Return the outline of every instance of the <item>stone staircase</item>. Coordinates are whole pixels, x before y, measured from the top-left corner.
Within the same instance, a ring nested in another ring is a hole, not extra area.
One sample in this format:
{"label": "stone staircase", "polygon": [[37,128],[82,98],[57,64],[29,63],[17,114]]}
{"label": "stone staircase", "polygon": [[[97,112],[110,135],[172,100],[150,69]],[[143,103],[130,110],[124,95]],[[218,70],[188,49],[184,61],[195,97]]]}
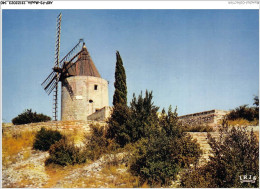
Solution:
{"label": "stone staircase", "polygon": [[[209,156],[213,154],[209,151],[211,151],[211,148],[209,144],[208,145],[207,132],[186,132],[189,133],[192,137],[192,138],[197,140],[197,141],[200,145],[201,149],[203,152],[203,154],[199,161],[199,164],[203,164],[207,162],[209,160]],[[250,131],[253,130],[259,141],[259,126],[247,126],[246,129],[248,132],[252,132]],[[218,140],[219,138],[219,132],[217,131],[213,132],[210,132],[211,136]]]}
{"label": "stone staircase", "polygon": [[[201,149],[203,152],[202,156],[199,161],[200,165],[202,162],[202,164],[208,161],[209,160],[209,156],[213,154],[210,152],[211,148],[209,144],[208,145],[207,132],[188,132],[192,137],[192,138],[197,140],[197,141],[200,145]],[[211,136],[217,139],[219,138],[219,132],[210,132]]]}

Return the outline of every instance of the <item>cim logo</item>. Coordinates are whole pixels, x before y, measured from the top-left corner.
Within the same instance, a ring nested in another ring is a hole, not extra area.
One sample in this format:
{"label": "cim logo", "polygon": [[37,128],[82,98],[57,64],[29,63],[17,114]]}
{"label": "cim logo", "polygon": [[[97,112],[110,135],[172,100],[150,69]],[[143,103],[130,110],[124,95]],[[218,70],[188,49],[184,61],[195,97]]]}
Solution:
{"label": "cim logo", "polygon": [[257,178],[256,176],[248,175],[243,175],[238,177],[240,177],[240,182],[243,183],[247,182],[248,183],[255,183]]}

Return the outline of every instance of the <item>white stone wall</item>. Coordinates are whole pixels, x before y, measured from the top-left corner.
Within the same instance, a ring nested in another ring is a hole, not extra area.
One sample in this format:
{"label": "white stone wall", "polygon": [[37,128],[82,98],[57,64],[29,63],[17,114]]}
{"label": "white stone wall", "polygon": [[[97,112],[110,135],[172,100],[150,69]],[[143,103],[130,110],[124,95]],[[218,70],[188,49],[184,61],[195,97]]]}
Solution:
{"label": "white stone wall", "polygon": [[[75,76],[69,77],[66,79],[69,86],[67,88],[63,82],[62,88],[61,101],[61,120],[87,120],[87,117],[102,108],[109,105],[108,98],[108,82],[102,78],[90,76]],[[69,88],[71,89],[72,93],[69,92]]]}
{"label": "white stone wall", "polygon": [[98,121],[105,121],[109,116],[110,118],[111,112],[111,107],[106,106],[90,115],[89,115],[87,119],[89,120]]}
{"label": "white stone wall", "polygon": [[195,113],[193,114],[184,115],[179,117],[179,120],[184,124],[195,125],[202,124],[207,124],[213,126],[217,125],[220,120],[224,118],[223,117],[230,111],[218,110],[214,110],[216,109],[208,111],[207,111]]}

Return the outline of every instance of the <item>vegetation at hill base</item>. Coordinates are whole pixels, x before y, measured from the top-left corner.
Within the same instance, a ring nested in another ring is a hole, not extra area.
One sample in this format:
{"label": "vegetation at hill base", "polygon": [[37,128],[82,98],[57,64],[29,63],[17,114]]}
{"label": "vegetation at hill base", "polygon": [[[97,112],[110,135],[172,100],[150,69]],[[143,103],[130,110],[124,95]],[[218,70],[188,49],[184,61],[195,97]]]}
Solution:
{"label": "vegetation at hill base", "polygon": [[[235,127],[229,128],[227,120],[224,120],[218,140],[214,138],[208,133],[209,144],[212,150],[212,156],[210,156],[210,159],[205,165],[191,169],[188,169],[181,177],[181,187],[196,188],[228,188],[232,187],[237,188],[253,187],[258,188],[259,186],[259,144],[257,139],[252,130],[250,134],[245,128],[239,127]],[[251,178],[252,183],[250,182],[243,182],[244,174],[247,178]]]}
{"label": "vegetation at hill base", "polygon": [[[177,109],[173,112],[170,106],[167,114],[163,109],[162,115],[159,117],[157,116],[159,108],[153,104],[152,99],[153,97],[151,92],[146,91],[144,98],[141,92],[137,99],[135,95],[134,95],[129,107],[115,106],[111,117],[108,121],[108,129],[106,137],[112,139],[122,147],[131,145],[130,151],[131,155],[128,161],[130,172],[135,175],[140,177],[140,184],[147,183],[151,186],[169,186],[176,177],[180,170],[198,162],[198,160],[202,153],[200,149],[199,144],[188,135],[184,133],[178,120]],[[125,110],[123,114],[121,109]]]}
{"label": "vegetation at hill base", "polygon": [[212,132],[214,131],[213,127],[212,127],[208,125],[183,125],[182,128],[183,126],[183,131],[186,132]]}
{"label": "vegetation at hill base", "polygon": [[65,137],[58,131],[46,129],[43,127],[42,126],[41,130],[36,133],[35,140],[33,144],[33,148],[37,150],[46,151],[48,151],[50,149],[51,145],[63,138]]}
{"label": "vegetation at hill base", "polygon": [[25,152],[21,155],[24,160],[28,158],[30,155],[30,147],[32,147],[35,137],[35,132],[27,130],[25,130],[21,132],[10,133],[2,132],[2,165],[4,166],[9,164],[15,162],[18,154],[22,151]]}
{"label": "vegetation at hill base", "polygon": [[141,92],[137,100],[134,93],[132,101],[130,104],[130,107],[126,106],[118,105],[114,107],[113,111],[109,120],[108,121],[108,125],[107,138],[114,139],[122,148],[128,143],[132,143],[137,141],[143,137],[149,136],[150,129],[158,120],[157,114],[156,114],[159,108],[153,105],[152,98],[152,93],[146,92],[144,99]]}
{"label": "vegetation at hill base", "polygon": [[[46,186],[56,186],[52,184],[58,182],[60,178],[65,178],[76,170],[80,170],[94,163],[103,161],[102,167],[96,176],[79,175],[74,183],[65,182],[64,187],[98,187],[102,186],[111,187],[172,187],[172,181],[180,180],[180,187],[258,187],[258,160],[259,148],[257,139],[253,133],[249,133],[243,128],[238,127],[232,128],[227,126],[227,120],[221,130],[221,137],[216,140],[209,135],[209,142],[213,153],[208,163],[200,165],[198,162],[201,152],[198,143],[187,134],[178,121],[177,108],[173,112],[170,106],[167,112],[163,110],[160,117],[157,116],[158,107],[153,104],[152,97],[152,92],[146,91],[145,95],[140,94],[138,97],[134,97],[129,106],[125,107],[128,111],[124,118],[124,127],[120,130],[115,131],[113,137],[109,136],[108,132],[113,123],[118,123],[117,119],[108,121],[108,128],[97,125],[91,125],[91,134],[86,136],[86,141],[84,146],[77,147],[69,136],[74,134],[74,131],[67,132],[65,137],[62,133],[61,139],[53,143],[48,151],[49,155],[45,161],[46,167],[46,173],[50,175],[50,179]],[[10,154],[14,157],[19,153],[25,159],[30,157],[32,152],[28,148],[32,147],[37,133],[22,132],[11,135],[3,132],[3,166],[10,165],[10,161],[18,161],[15,158],[11,159],[6,157]],[[252,175],[252,177],[257,179],[255,183],[240,183],[240,177],[244,175]],[[123,154],[123,159],[117,159],[119,153]],[[6,144],[9,144],[10,148],[5,148]],[[45,138],[46,140],[53,137],[50,136]],[[120,121],[120,117],[114,116]],[[20,147],[15,150],[14,147]]]}
{"label": "vegetation at hill base", "polygon": [[44,122],[49,121],[52,119],[48,116],[43,114],[39,114],[35,112],[32,112],[32,109],[28,109],[26,110],[22,113],[20,114],[16,117],[12,119],[12,123],[15,125],[27,124],[29,123]]}
{"label": "vegetation at hill base", "polygon": [[94,161],[98,159],[104,154],[108,153],[112,153],[116,151],[119,147],[119,145],[112,140],[105,137],[106,133],[106,131],[104,127],[99,125],[100,124],[92,124],[90,125],[91,129],[91,135],[87,135],[86,138],[86,155],[87,159]]}
{"label": "vegetation at hill base", "polygon": [[86,161],[86,157],[84,152],[81,148],[77,147],[71,142],[66,139],[67,138],[62,138],[62,139],[56,142],[52,145],[51,146],[49,150],[49,154],[50,156],[46,159],[45,164],[46,165],[48,165],[52,163],[57,164],[63,166],[79,164],[85,163]]}

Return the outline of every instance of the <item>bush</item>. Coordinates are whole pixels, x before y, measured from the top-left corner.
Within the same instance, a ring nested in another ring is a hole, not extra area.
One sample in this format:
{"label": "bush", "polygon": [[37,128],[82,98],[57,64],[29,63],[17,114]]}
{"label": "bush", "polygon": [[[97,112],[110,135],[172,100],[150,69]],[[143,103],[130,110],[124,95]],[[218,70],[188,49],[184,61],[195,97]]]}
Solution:
{"label": "bush", "polygon": [[224,121],[221,130],[220,136],[218,140],[215,139],[208,133],[209,143],[212,149],[213,156],[211,156],[209,162],[205,165],[197,169],[192,170],[188,173],[184,174],[181,180],[181,187],[205,187],[226,188],[235,187],[233,188],[242,187],[258,187],[259,182],[251,183],[241,182],[240,176],[247,175],[249,178],[249,175],[255,176],[258,180],[259,176],[259,144],[256,137],[253,132],[249,133],[245,128],[237,127],[233,127],[229,129],[226,121]]}
{"label": "bush", "polygon": [[189,136],[185,134],[180,125],[178,120],[177,109],[173,113],[170,106],[167,115],[163,109],[162,115],[158,118],[157,112],[159,108],[153,104],[152,99],[153,97],[151,92],[146,91],[144,98],[142,97],[142,93],[136,98],[134,94],[130,107],[119,105],[114,106],[113,112],[108,122],[108,132],[106,137],[113,140],[122,147],[129,148],[129,144],[133,146],[130,153],[131,156],[128,160],[131,173],[140,177],[141,183],[146,183],[146,182],[152,186],[168,186],[175,179],[181,168],[188,167],[192,164],[196,164],[202,152],[199,147],[199,145]]}
{"label": "bush", "polygon": [[146,96],[142,97],[142,91],[141,94],[136,98],[134,93],[133,98],[130,104],[130,111],[129,122],[127,122],[127,126],[131,140],[131,142],[135,142],[139,140],[144,137],[144,138],[149,136],[150,132],[153,128],[151,127],[157,126],[159,120],[157,114],[159,107],[155,106],[152,100],[153,96],[151,92],[146,91],[145,95]]}
{"label": "bush", "polygon": [[111,116],[108,121],[108,129],[106,134],[106,138],[115,140],[117,144],[118,143],[122,148],[124,146],[131,141],[130,134],[130,128],[127,127],[127,123],[130,115],[130,111],[128,107],[120,104],[118,104],[114,106]]}
{"label": "bush", "polygon": [[184,188],[218,188],[216,184],[215,186],[214,180],[208,171],[205,166],[201,167],[196,167],[192,169],[188,169],[188,170],[184,172],[180,175],[181,181],[180,185]]}
{"label": "bush", "polygon": [[20,114],[16,117],[12,119],[12,123],[15,125],[25,124],[29,123],[40,122],[50,121],[51,119],[50,117],[43,114],[37,114],[36,112],[32,112],[32,109],[28,109],[26,110],[21,114]]}
{"label": "bush", "polygon": [[242,119],[246,120],[250,122],[257,122],[255,121],[259,120],[259,100],[258,96],[255,96],[254,98],[254,102],[252,107],[248,107],[248,105],[243,105],[238,107],[233,110],[232,109],[228,115],[227,114],[227,119],[232,121],[240,119],[240,120]]}
{"label": "bush", "polygon": [[258,114],[258,113],[255,109],[254,107],[248,107],[248,105],[244,105],[242,106],[238,106],[240,107],[236,108],[230,112],[227,116],[228,120],[232,120],[241,119],[241,118],[249,121],[253,121],[255,119],[259,119]]}
{"label": "bush", "polygon": [[140,176],[141,181],[143,184],[146,180],[150,186],[168,186],[172,183],[170,182],[175,179],[181,168],[188,167],[192,164],[196,164],[202,152],[199,147],[199,144],[192,140],[190,136],[186,136],[178,123],[177,115],[176,110],[173,114],[171,111],[171,108],[169,108],[168,115],[165,115],[164,112],[160,118],[159,126],[151,126],[150,134],[147,138],[143,138],[136,143],[135,150],[130,161],[130,169],[133,174]]}
{"label": "bush", "polygon": [[45,161],[45,165],[51,164],[52,163],[57,164],[63,166],[78,164],[85,163],[86,161],[86,156],[84,151],[77,147],[72,143],[69,143],[67,139],[64,138],[58,141],[50,147],[49,152],[50,155],[49,158]]}
{"label": "bush", "polygon": [[115,140],[122,148],[128,143],[135,142],[144,137],[149,135],[150,126],[154,123],[158,122],[157,112],[159,108],[153,105],[152,98],[152,92],[146,91],[144,99],[141,93],[137,99],[134,93],[132,101],[129,107],[122,105],[115,105],[112,113],[111,117],[108,122],[108,131],[106,137]]}
{"label": "bush", "polygon": [[45,151],[49,150],[51,145],[58,141],[64,137],[59,131],[48,130],[42,127],[40,131],[37,132],[35,138],[33,146],[33,148],[38,150]]}
{"label": "bush", "polygon": [[101,155],[107,152],[108,152],[109,140],[108,141],[105,137],[105,129],[98,124],[94,125],[92,125],[94,124],[90,125],[91,130],[91,134],[90,136],[86,136],[87,142],[86,149],[87,157],[92,160],[96,160],[101,157]]}
{"label": "bush", "polygon": [[185,132],[212,132],[214,131],[213,127],[211,127],[207,125],[203,126],[205,125],[201,125],[189,126],[189,125],[185,127],[185,125],[183,129]]}

